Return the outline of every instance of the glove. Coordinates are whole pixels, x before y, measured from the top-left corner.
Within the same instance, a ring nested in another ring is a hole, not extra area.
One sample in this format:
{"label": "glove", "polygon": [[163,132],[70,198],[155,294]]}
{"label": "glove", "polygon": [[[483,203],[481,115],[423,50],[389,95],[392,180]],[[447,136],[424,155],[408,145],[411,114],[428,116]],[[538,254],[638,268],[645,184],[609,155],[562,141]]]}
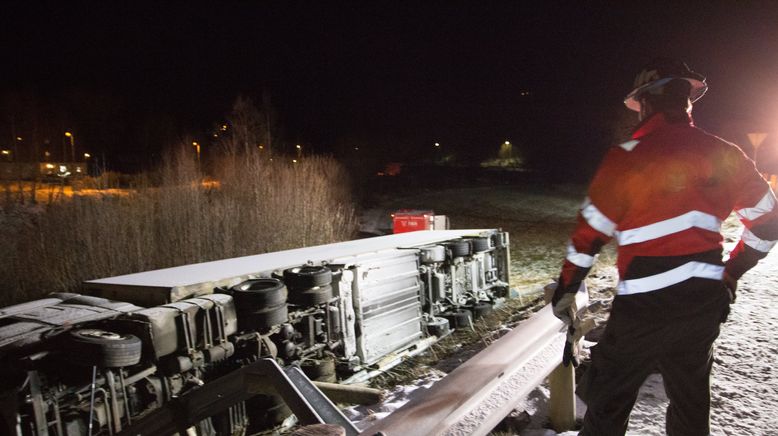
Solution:
{"label": "glove", "polygon": [[723,281],[727,290],[729,293],[730,303],[735,303],[737,295],[736,293],[738,285],[737,280],[725,272],[724,274]]}
{"label": "glove", "polygon": [[556,303],[552,303],[552,309],[555,316],[568,326],[572,326],[573,320],[573,305],[575,302],[576,295],[573,293],[565,293]]}
{"label": "glove", "polygon": [[565,345],[564,345],[562,362],[565,367],[568,367],[571,363],[576,368],[580,365],[579,350],[579,343],[575,336],[575,328],[571,325],[570,325],[567,332]]}

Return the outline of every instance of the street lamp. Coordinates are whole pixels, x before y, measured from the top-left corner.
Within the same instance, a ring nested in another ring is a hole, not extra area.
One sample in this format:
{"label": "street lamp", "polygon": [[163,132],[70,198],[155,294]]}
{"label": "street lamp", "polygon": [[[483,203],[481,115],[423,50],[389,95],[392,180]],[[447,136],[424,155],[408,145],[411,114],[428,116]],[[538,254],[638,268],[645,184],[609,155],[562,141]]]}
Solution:
{"label": "street lamp", "polygon": [[71,162],[75,162],[76,161],[75,157],[74,136],[72,132],[69,131],[65,131],[65,136],[69,138],[71,147]]}
{"label": "street lamp", "polygon": [[6,156],[9,160],[9,161],[11,160],[12,152],[13,151],[9,150],[3,149],[5,150],[0,151],[0,153],[2,156]]}
{"label": "street lamp", "polygon": [[296,146],[297,152],[297,157],[300,158],[301,158],[302,149],[301,145],[297,144]]}
{"label": "street lamp", "polygon": [[196,141],[191,144],[195,147],[196,151],[198,166],[200,163],[200,153],[201,151],[200,144]]}
{"label": "street lamp", "polygon": [[88,159],[91,158],[91,154],[89,153],[84,153],[83,155],[84,159]]}

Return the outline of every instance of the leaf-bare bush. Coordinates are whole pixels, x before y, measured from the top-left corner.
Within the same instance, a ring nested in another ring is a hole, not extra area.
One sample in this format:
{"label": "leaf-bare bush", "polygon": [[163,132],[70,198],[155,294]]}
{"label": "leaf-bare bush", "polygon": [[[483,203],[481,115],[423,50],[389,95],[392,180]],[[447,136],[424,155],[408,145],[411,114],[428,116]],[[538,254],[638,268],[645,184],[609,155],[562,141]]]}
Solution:
{"label": "leaf-bare bush", "polygon": [[189,150],[182,149],[165,160],[157,174],[130,190],[122,190],[121,194],[77,193],[70,197],[35,206],[7,203],[0,213],[0,237],[3,241],[3,249],[0,253],[0,274],[4,279],[0,287],[0,306],[42,296],[50,292],[77,290],[81,281],[122,274],[350,239],[355,233],[356,221],[348,178],[341,165],[332,158],[309,156],[292,163],[277,155],[273,161],[256,150],[233,151],[213,160],[215,180],[208,181]]}

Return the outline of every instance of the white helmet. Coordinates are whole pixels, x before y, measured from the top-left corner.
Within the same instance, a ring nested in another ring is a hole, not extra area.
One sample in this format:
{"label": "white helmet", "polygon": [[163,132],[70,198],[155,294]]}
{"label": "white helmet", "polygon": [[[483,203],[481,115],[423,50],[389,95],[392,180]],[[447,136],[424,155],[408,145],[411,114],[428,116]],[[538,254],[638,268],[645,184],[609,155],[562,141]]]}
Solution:
{"label": "white helmet", "polygon": [[663,87],[673,80],[678,79],[682,79],[686,81],[690,84],[689,98],[691,102],[695,102],[704,95],[708,88],[704,76],[691,70],[685,63],[679,60],[662,58],[653,61],[643,68],[643,69],[637,76],[634,83],[634,89],[625,97],[624,102],[629,109],[639,112],[641,107],[640,98],[645,92],[660,94]]}

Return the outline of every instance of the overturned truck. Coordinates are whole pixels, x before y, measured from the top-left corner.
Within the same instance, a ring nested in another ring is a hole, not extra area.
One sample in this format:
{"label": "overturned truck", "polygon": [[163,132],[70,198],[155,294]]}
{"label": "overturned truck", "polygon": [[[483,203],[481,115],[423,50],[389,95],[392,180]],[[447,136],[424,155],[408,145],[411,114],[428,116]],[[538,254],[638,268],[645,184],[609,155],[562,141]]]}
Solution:
{"label": "overturned truck", "polygon": [[[276,394],[234,396],[233,401],[204,402],[189,423],[175,413],[155,414],[174,401],[184,400],[259,361],[272,359],[274,366],[299,368],[309,379],[347,384],[363,381],[422,351],[457,327],[464,326],[510,297],[508,234],[498,230],[452,230],[414,232],[190,265],[84,282],[82,294],[56,293],[46,298],[0,309],[0,433],[27,435],[151,434],[149,428],[185,429],[200,435],[240,435],[279,426],[292,412]],[[169,426],[143,427],[145,421],[178,420]],[[207,393],[206,397],[230,396],[222,386],[218,394]]]}

